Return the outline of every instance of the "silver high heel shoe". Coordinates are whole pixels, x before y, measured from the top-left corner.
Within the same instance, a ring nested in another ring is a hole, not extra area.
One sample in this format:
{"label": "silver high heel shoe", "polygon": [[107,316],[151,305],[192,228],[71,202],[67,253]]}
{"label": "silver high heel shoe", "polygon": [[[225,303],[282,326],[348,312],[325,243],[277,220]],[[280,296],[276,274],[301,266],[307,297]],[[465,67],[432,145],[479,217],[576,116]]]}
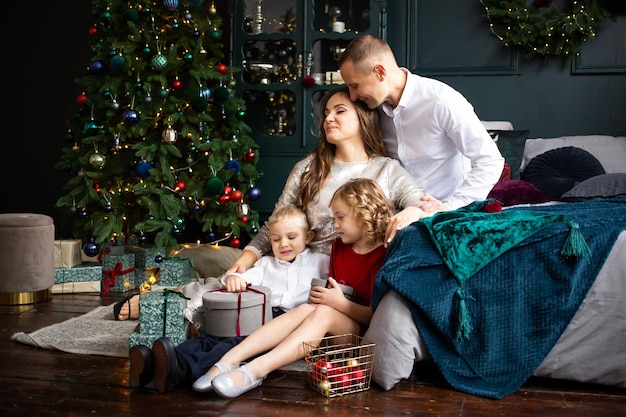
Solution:
{"label": "silver high heel shoe", "polygon": [[203,375],[199,378],[193,383],[192,388],[194,391],[203,392],[213,392],[212,382],[215,377],[223,373],[231,371],[231,367],[226,364],[221,362],[216,362],[213,366],[219,369],[220,372],[221,373],[215,376]]}
{"label": "silver high heel shoe", "polygon": [[235,383],[228,373],[224,373],[217,376],[213,379],[212,384],[214,391],[223,398],[230,399],[235,398],[261,385],[265,378],[265,376],[256,380],[244,365],[237,368],[230,372],[240,372],[244,375],[242,388],[237,387]]}

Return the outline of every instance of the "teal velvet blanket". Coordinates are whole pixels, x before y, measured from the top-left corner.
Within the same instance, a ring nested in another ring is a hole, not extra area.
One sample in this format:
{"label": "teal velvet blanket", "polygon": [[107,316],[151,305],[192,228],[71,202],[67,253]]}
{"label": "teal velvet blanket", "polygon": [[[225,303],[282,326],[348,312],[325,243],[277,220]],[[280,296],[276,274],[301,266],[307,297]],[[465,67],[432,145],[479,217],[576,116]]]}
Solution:
{"label": "teal velvet blanket", "polygon": [[[453,228],[435,230],[441,219],[417,222],[400,231],[388,249],[386,261],[377,276],[372,303],[374,310],[386,291],[392,289],[407,298],[416,325],[432,358],[448,382],[456,389],[475,395],[499,399],[517,390],[538,367],[558,340],[588,292],[620,232],[626,229],[626,198],[508,209],[501,213],[475,214],[484,204],[471,205],[448,216],[457,219]],[[563,256],[564,245],[571,235],[572,224],[576,224],[585,241],[588,252],[585,257]],[[459,339],[460,307],[466,308],[472,324],[471,332]],[[471,249],[450,255],[456,244]],[[438,233],[457,233],[452,241]],[[493,230],[489,230],[489,216],[493,216]],[[483,255],[471,248],[483,248]]]}

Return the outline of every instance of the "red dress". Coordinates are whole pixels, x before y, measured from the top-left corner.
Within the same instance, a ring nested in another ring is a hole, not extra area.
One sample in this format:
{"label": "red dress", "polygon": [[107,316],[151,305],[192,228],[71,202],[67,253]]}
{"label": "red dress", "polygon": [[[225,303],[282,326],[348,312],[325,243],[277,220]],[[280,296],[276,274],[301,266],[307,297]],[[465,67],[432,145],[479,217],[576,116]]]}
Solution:
{"label": "red dress", "polygon": [[329,275],[342,284],[354,287],[356,296],[353,301],[363,305],[369,306],[371,303],[372,293],[376,275],[383,263],[385,257],[386,251],[383,245],[379,246],[373,250],[366,254],[358,254],[352,249],[352,245],[343,243],[339,237],[332,244],[330,256],[330,262]]}

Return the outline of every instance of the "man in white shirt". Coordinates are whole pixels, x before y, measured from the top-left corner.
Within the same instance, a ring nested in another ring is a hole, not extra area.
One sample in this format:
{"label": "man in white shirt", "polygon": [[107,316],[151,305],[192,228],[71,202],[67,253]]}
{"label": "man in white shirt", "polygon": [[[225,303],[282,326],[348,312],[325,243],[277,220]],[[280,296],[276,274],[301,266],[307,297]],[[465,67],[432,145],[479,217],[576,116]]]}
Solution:
{"label": "man in white shirt", "polygon": [[496,145],[475,113],[472,105],[456,90],[442,82],[410,73],[406,68],[399,67],[390,46],[382,39],[369,35],[364,35],[356,38],[348,45],[340,60],[340,73],[350,92],[351,99],[364,101],[369,108],[379,108],[383,130],[383,141],[390,156],[399,160],[421,186],[428,192],[421,207],[424,211],[432,212],[456,209],[477,200],[484,200],[501,175],[504,167],[504,160]]}

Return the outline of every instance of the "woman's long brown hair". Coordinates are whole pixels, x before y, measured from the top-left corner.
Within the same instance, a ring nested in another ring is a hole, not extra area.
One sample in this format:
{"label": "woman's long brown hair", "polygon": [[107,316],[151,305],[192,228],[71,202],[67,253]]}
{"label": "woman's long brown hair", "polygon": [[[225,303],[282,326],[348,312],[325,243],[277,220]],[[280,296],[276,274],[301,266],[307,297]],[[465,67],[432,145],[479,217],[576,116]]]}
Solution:
{"label": "woman's long brown hair", "polygon": [[[335,157],[336,146],[327,142],[324,129],[325,111],[329,99],[336,94],[342,94],[350,101],[348,88],[344,86],[328,92],[324,95],[319,105],[320,123],[320,138],[316,147],[310,153],[313,157],[303,176],[296,204],[303,209],[311,202],[330,173],[331,166]],[[377,156],[387,156],[382,140],[382,133],[378,111],[369,109],[362,101],[352,102],[356,110],[360,125],[360,133],[364,143],[366,154],[371,158]]]}

